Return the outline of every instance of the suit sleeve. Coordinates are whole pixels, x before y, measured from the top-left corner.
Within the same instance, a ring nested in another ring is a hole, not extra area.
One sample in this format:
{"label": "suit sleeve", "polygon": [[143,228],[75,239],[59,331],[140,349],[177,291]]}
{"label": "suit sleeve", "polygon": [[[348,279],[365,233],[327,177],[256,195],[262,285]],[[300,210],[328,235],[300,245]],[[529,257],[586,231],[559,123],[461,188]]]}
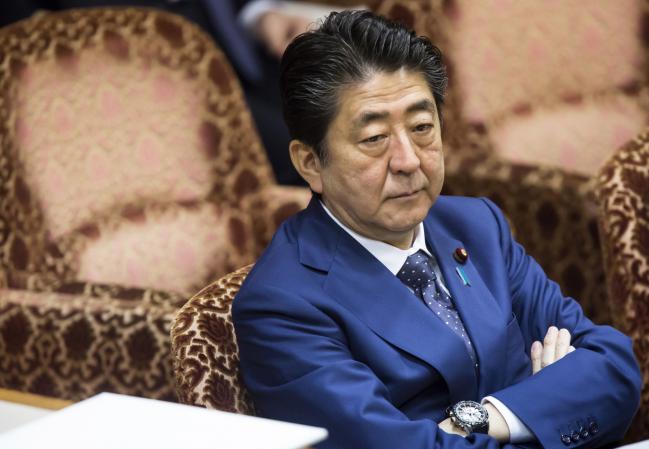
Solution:
{"label": "suit sleeve", "polygon": [[328,315],[295,294],[265,286],[243,290],[236,298],[233,311],[239,345],[243,378],[254,399],[259,415],[271,418],[324,427],[329,430],[329,438],[317,447],[343,449],[461,449],[496,449],[501,447],[496,440],[486,435],[474,435],[466,438],[441,431],[433,419],[411,420],[392,404],[386,387],[367,366],[351,357],[342,327]]}
{"label": "suit sleeve", "polygon": [[536,374],[491,395],[503,402],[517,417],[529,427],[543,447],[594,447],[621,439],[638,407],[641,384],[641,378],[630,339],[612,327],[595,325],[584,315],[580,306],[575,300],[563,296],[557,284],[548,279],[542,269],[513,239],[507,223],[499,209],[488,200],[484,200],[498,223],[503,261],[507,268],[513,310],[526,341],[542,340],[549,326],[553,325],[570,330],[576,350]]}

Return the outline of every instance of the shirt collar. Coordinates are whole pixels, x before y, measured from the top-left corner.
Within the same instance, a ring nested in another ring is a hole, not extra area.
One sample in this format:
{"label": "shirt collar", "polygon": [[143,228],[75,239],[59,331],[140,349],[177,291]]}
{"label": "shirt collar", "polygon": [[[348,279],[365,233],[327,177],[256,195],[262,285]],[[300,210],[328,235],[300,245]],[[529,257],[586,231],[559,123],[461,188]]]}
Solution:
{"label": "shirt collar", "polygon": [[332,219],[337,224],[385,266],[391,272],[395,275],[399,272],[408,257],[420,250],[432,257],[432,255],[427,248],[425,238],[425,229],[422,221],[415,229],[415,238],[411,247],[404,250],[389,244],[363,236],[349,228],[339,221],[324,204],[321,200],[321,205],[325,211]]}

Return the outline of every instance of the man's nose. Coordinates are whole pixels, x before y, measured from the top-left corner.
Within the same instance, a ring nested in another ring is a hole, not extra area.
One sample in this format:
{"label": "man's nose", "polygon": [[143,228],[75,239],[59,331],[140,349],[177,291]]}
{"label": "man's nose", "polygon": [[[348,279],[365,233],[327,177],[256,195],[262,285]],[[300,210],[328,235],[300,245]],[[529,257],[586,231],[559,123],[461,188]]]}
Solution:
{"label": "man's nose", "polygon": [[411,173],[417,170],[420,166],[420,160],[416,151],[416,147],[407,135],[399,135],[393,142],[392,148],[390,148],[390,170],[395,173]]}

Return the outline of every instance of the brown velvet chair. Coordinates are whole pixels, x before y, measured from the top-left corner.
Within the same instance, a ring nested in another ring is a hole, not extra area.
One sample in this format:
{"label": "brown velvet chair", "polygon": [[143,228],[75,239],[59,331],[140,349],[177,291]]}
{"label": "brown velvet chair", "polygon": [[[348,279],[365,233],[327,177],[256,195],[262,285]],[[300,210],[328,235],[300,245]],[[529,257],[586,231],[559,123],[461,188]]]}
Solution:
{"label": "brown velvet chair", "polygon": [[231,316],[232,301],[252,267],[248,265],[215,281],[195,295],[181,308],[172,326],[171,335],[177,393],[180,402],[225,411],[254,415],[254,406],[242,381],[239,369],[238,347]]}
{"label": "brown velvet chair", "polygon": [[644,132],[620,148],[601,170],[597,179],[596,189],[599,206],[599,217],[612,320],[616,327],[632,337],[636,355],[639,361],[644,381],[640,409],[627,437],[629,442],[649,438],[649,232],[649,127]]}
{"label": "brown velvet chair", "polygon": [[244,101],[239,84],[223,55],[203,32],[181,18],[154,10],[131,8],[73,10],[36,16],[0,29],[0,386],[76,400],[104,391],[168,399],[175,399],[169,333],[172,318],[184,300],[213,279],[255,260],[279,222],[305,205],[310,196],[307,190],[277,187]]}

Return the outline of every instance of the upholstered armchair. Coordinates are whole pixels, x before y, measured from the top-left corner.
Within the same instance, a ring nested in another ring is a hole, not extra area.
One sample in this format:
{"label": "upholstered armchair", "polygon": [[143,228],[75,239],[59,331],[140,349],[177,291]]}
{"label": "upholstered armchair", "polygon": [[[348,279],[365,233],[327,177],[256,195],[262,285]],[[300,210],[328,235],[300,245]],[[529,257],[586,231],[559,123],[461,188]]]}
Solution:
{"label": "upholstered armchair", "polygon": [[612,320],[615,326],[633,338],[635,352],[641,367],[644,381],[640,409],[626,439],[633,441],[649,438],[649,232],[649,127],[638,136],[621,147],[600,170],[596,187],[599,210],[599,217]]}
{"label": "upholstered armchair", "polygon": [[[649,15],[649,3],[645,0],[622,0],[614,3],[572,0],[553,3],[526,1],[505,1],[437,0],[405,1],[383,0],[377,8],[414,25],[442,48],[450,75],[447,99],[445,143],[455,152],[470,158],[479,150],[516,163],[557,167],[569,172],[592,176],[616,148],[632,138],[649,123],[649,42],[646,28]],[[462,166],[457,153],[449,168]]]}
{"label": "upholstered armchair", "polygon": [[247,110],[237,81],[227,61],[206,35],[181,18],[153,10],[130,8],[74,10],[38,15],[0,30],[0,386],[76,400],[104,391],[167,399],[175,399],[169,334],[171,322],[180,305],[209,281],[255,260],[281,220],[305,205],[311,195],[304,189],[277,187]]}
{"label": "upholstered armchair", "polygon": [[190,299],[181,309],[172,325],[171,338],[178,399],[183,403],[232,412],[255,415],[254,406],[243,383],[239,369],[238,347],[231,315],[231,308],[234,298],[252,267],[248,265],[213,282]]}

